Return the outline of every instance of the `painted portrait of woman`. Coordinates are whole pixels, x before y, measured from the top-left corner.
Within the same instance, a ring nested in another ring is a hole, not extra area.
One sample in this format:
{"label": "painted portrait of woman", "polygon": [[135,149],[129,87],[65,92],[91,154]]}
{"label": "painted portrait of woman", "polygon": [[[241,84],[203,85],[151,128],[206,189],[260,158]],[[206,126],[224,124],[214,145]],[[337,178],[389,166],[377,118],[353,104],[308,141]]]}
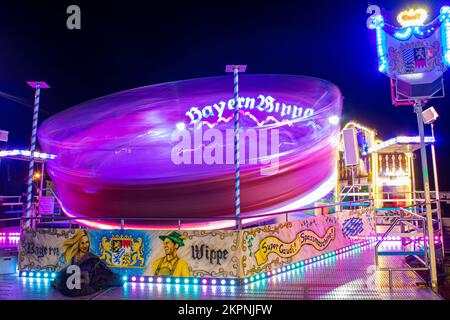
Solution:
{"label": "painted portrait of woman", "polygon": [[[90,253],[90,238],[87,230],[78,230],[74,235],[74,236],[64,241],[61,247],[63,253],[60,257],[58,263],[62,266],[72,265],[76,264],[77,265],[81,262],[84,257],[89,258],[92,253]],[[87,254],[91,254],[87,256]]]}
{"label": "painted portrait of woman", "polygon": [[[119,276],[111,271],[106,264],[102,262],[98,256],[90,252],[91,246],[90,237],[88,231],[83,229],[76,231],[72,237],[64,241],[61,247],[62,253],[58,260],[58,265],[61,270],[53,282],[53,286],[64,294],[70,296],[79,296],[92,294],[100,290],[113,286],[119,286],[123,284]],[[67,270],[72,265],[78,266],[80,271],[80,275],[81,289],[70,289],[67,282],[72,273]]]}

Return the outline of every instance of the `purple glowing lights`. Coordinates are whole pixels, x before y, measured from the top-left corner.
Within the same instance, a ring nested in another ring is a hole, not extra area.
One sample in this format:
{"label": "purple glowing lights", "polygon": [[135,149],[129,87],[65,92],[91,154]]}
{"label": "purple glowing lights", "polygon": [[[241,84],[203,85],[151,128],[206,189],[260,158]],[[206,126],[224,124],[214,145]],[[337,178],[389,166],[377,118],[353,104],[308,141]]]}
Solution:
{"label": "purple glowing lights", "polygon": [[[43,123],[39,131],[39,140],[43,150],[57,157],[48,162],[48,169],[65,212],[73,217],[118,218],[175,217],[179,218],[233,216],[233,164],[221,164],[175,165],[171,156],[176,142],[171,141],[172,132],[187,130],[192,133],[196,130],[188,113],[195,108],[201,108],[204,131],[212,126],[223,134],[234,126],[227,118],[234,113],[225,103],[233,96],[229,77],[214,77],[161,84],[130,90],[87,102],[54,116]],[[279,153],[271,156],[279,156],[279,174],[264,176],[260,175],[261,163],[241,165],[242,217],[289,210],[310,204],[334,188],[335,166],[335,148],[331,138],[337,136],[340,125],[330,123],[329,117],[341,115],[341,94],[334,85],[316,78],[280,75],[244,75],[240,76],[240,95],[255,105],[242,108],[241,127],[245,130],[253,129],[258,132],[276,129],[280,131]],[[130,229],[157,229],[174,228],[166,221],[147,221],[136,219],[126,225]],[[234,225],[234,221],[185,222],[195,228],[221,228]],[[114,223],[110,221],[82,222],[92,228],[108,228],[121,226],[119,222]],[[232,145],[234,140],[223,142]],[[270,184],[271,188],[259,189]]]}

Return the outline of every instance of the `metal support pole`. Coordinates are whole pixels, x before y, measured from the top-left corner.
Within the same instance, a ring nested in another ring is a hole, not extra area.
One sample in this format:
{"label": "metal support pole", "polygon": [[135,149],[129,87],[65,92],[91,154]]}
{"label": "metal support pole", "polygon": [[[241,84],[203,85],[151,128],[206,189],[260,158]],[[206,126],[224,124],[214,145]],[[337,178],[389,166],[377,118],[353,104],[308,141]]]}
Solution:
{"label": "metal support pole", "polygon": [[235,113],[234,111],[235,117],[235,132],[234,147],[235,155],[235,214],[237,221],[236,229],[241,229],[240,220],[240,165],[239,142],[239,106],[240,108],[239,99],[238,76],[238,68],[239,67],[235,66],[234,71],[234,101],[235,101],[234,105]]}
{"label": "metal support pole", "polygon": [[435,191],[437,204],[439,228],[439,235],[441,243],[442,255],[443,259],[445,256],[445,252],[443,234],[442,215],[440,199],[439,184],[437,170],[437,165],[435,151],[435,141],[434,128],[434,124],[432,121],[431,126],[431,130],[433,139],[433,143],[431,144],[432,158],[433,166],[433,170],[435,186]]}
{"label": "metal support pole", "polygon": [[[35,88],[35,99],[33,117],[31,138],[30,157],[28,176],[27,187],[26,217],[26,219],[31,217],[32,194],[33,184],[34,165],[35,161],[34,154],[36,149],[37,133],[38,118],[39,110],[40,98],[40,94],[41,88],[46,89],[50,87],[44,82],[27,82],[31,87]],[[29,225],[29,219],[26,220],[26,227],[30,226]]]}
{"label": "metal support pole", "polygon": [[236,229],[240,230],[242,226],[240,214],[240,162],[239,139],[239,110],[240,106],[239,99],[239,88],[238,84],[239,80],[238,76],[239,72],[245,72],[247,66],[239,65],[230,65],[226,67],[226,72],[233,72],[234,84],[234,97],[233,95],[234,103],[234,116],[235,120],[234,124],[235,134],[234,140],[235,168],[235,211]]}
{"label": "metal support pole", "polygon": [[431,282],[432,288],[438,288],[437,274],[436,257],[434,239],[434,235],[433,222],[431,208],[431,201],[429,181],[426,147],[424,133],[424,126],[422,112],[422,101],[418,100],[414,106],[414,110],[417,115],[418,128],[420,139],[420,146],[422,169],[424,188],[425,193],[426,209],[426,213],[428,232],[428,242],[430,253],[430,260]]}
{"label": "metal support pole", "polygon": [[413,199],[414,213],[417,214],[417,210],[416,205],[417,202],[416,197],[416,187],[415,178],[414,159],[414,155],[412,152],[410,157],[411,167],[411,171],[412,185]]}
{"label": "metal support pole", "polygon": [[[30,218],[31,216],[32,195],[33,183],[34,168],[35,160],[34,155],[36,147],[37,130],[38,120],[39,107],[41,86],[40,82],[37,82],[35,89],[35,100],[33,116],[32,130],[31,139],[30,158],[28,175],[27,188],[26,216],[26,218]],[[27,222],[28,225],[28,219]]]}

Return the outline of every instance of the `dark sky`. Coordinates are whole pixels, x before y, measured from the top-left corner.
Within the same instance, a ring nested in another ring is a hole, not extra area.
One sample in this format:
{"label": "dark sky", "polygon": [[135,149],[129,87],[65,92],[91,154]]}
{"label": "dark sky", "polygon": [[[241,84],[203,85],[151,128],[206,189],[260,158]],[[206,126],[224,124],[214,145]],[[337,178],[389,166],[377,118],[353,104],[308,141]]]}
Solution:
{"label": "dark sky", "polygon": [[[378,72],[374,31],[366,29],[368,1],[347,1],[213,1],[206,2],[186,1],[138,1],[64,0],[46,1],[0,0],[0,129],[10,131],[11,146],[28,146],[32,114],[33,91],[24,84],[28,80],[46,80],[53,88],[43,92],[41,102],[41,119],[84,101],[122,90],[169,81],[224,74],[224,65],[234,63],[248,64],[248,73],[278,73],[313,76],[329,80],[339,86],[344,96],[344,122],[354,119],[378,130],[381,138],[386,139],[399,135],[415,135],[417,131],[416,117],[411,107],[392,107],[388,78]],[[450,191],[450,164],[449,127],[448,98],[432,101],[441,116],[436,125],[436,133],[439,139],[438,159],[442,188]],[[401,1],[370,1],[384,8],[392,23],[399,11],[412,5],[423,5],[430,9],[433,18],[445,1]],[[66,28],[66,8],[72,4],[80,5],[82,12],[82,31],[71,31]],[[10,95],[24,104],[13,102],[4,95]]]}

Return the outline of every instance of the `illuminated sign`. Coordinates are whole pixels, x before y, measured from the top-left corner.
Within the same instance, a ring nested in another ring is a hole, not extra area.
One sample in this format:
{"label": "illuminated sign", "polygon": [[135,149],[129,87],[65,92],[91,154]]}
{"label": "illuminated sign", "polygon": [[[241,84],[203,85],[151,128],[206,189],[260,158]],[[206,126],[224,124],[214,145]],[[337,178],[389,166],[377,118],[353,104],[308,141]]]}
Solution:
{"label": "illuminated sign", "polygon": [[[257,98],[243,97],[239,98],[239,101],[241,112],[244,112],[244,116],[247,116],[253,120],[259,127],[271,121],[274,123],[283,122],[288,122],[300,118],[308,118],[314,115],[314,109],[299,107],[294,105],[277,102],[276,99],[270,96],[259,95]],[[189,111],[185,113],[190,119],[190,125],[201,122],[212,123],[208,121],[210,117],[218,120],[216,123],[223,122],[228,122],[234,118],[234,114],[227,118],[224,115],[226,109],[230,110],[234,110],[235,99],[229,99],[228,102],[222,101],[212,105],[201,108],[197,107],[191,107]],[[267,113],[268,117],[264,120],[260,121],[251,113],[249,111],[254,109]],[[273,114],[278,114],[283,120],[281,121]]]}
{"label": "illuminated sign", "polygon": [[419,9],[411,9],[403,11],[399,14],[398,13],[397,19],[398,23],[403,27],[418,26],[423,26],[428,17],[428,14],[426,10],[422,8],[417,8]]}

